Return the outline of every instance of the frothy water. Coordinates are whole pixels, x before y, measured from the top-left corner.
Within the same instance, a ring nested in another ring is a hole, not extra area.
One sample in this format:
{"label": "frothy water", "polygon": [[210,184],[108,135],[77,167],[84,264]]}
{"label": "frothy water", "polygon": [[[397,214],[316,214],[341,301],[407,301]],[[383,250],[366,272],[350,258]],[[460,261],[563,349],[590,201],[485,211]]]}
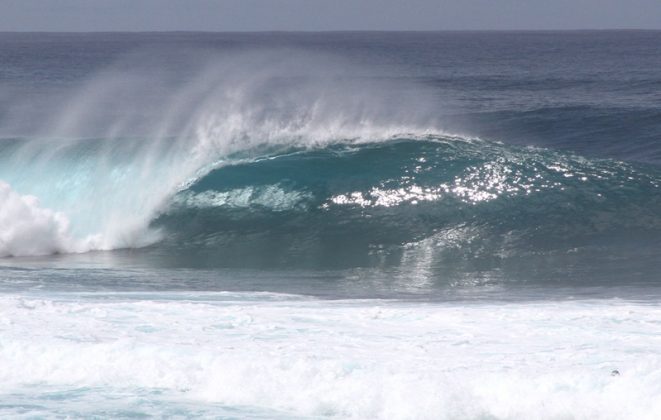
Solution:
{"label": "frothy water", "polygon": [[[32,196],[22,196],[13,191],[7,183],[0,183],[0,233],[0,256],[15,256],[49,254],[68,249],[67,245],[71,240],[67,238],[68,230],[68,221],[64,215],[47,209],[40,208],[37,198]],[[36,242],[34,238],[40,238]]]}
{"label": "frothy water", "polygon": [[2,416],[54,413],[65,416],[120,415],[219,415],[234,418],[258,416],[270,417],[413,418],[657,418],[660,414],[661,358],[650,343],[661,335],[656,319],[660,316],[658,307],[644,302],[586,300],[495,304],[412,303],[383,300],[321,301],[300,296],[256,293],[190,293],[31,295],[4,295],[0,301],[3,342],[0,348],[0,387]]}

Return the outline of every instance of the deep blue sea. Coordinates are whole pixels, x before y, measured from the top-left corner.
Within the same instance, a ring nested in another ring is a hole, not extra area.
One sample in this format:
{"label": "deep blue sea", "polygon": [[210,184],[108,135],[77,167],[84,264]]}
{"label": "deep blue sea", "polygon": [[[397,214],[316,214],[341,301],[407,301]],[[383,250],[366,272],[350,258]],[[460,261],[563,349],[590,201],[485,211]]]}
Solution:
{"label": "deep blue sea", "polygon": [[661,31],[574,31],[568,32],[118,33],[0,33],[0,416],[10,418],[372,418],[400,419],[659,418],[661,414],[661,97]]}

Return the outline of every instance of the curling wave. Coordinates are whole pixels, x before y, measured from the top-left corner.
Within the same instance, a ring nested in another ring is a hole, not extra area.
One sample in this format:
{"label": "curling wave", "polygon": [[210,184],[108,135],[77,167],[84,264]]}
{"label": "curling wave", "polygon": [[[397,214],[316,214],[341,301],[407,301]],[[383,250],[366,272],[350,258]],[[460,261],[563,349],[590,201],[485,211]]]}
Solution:
{"label": "curling wave", "polygon": [[400,138],[387,142],[359,145],[336,145],[314,150],[296,150],[217,168],[176,194],[165,210],[151,223],[167,233],[164,246],[196,249],[228,265],[260,262],[311,265],[342,262],[346,264],[378,264],[391,260],[398,264],[406,264],[407,255],[420,254],[438,263],[450,260],[483,258],[492,259],[525,258],[536,255],[570,254],[585,251],[612,254],[658,250],[661,230],[661,173],[654,167],[637,166],[610,160],[593,160],[543,149],[512,147],[497,143],[446,136],[429,136],[423,139]]}
{"label": "curling wave", "polygon": [[[144,246],[159,241],[162,233],[149,227],[153,218],[185,184],[238,155],[248,158],[290,147],[315,148],[341,141],[351,143],[380,141],[402,132],[422,133],[433,125],[429,116],[428,95],[392,82],[366,82],[353,75],[355,67],[341,65],[327,58],[293,52],[287,56],[275,51],[232,54],[201,64],[192,58],[184,80],[159,71],[152,66],[136,67],[140,60],[127,59],[93,78],[68,98],[45,101],[56,103],[47,115],[7,117],[0,122],[0,132],[8,133],[0,143],[0,178],[19,197],[38,197],[32,207],[51,211],[49,226],[18,238],[4,238],[0,255],[28,255]],[[1,225],[16,223],[15,217],[3,209]],[[48,243],[43,245],[16,246],[9,241]]]}
{"label": "curling wave", "polygon": [[[514,146],[454,136],[432,135],[420,137],[398,137],[370,142],[340,139],[318,147],[285,146],[257,147],[228,155],[190,173],[196,174],[174,186],[170,180],[156,196],[139,186],[136,195],[121,195],[121,202],[105,202],[116,197],[111,189],[139,176],[141,168],[129,166],[117,157],[110,173],[116,175],[115,184],[105,185],[110,180],[91,179],[89,158],[97,155],[87,150],[67,154],[69,165],[60,173],[62,159],[48,161],[48,179],[31,183],[43,186],[43,196],[60,198],[60,205],[80,203],[77,197],[86,196],[74,219],[69,213],[42,208],[36,198],[24,197],[2,184],[3,202],[0,221],[14,229],[3,229],[2,255],[27,255],[146,246],[196,254],[222,265],[340,265],[406,264],[413,255],[438,263],[479,258],[499,260],[534,256],[588,252],[612,255],[658,251],[661,228],[661,173],[654,167],[607,160],[597,160],[544,149]],[[93,230],[93,224],[113,229],[114,237]],[[168,166],[159,169],[166,178]],[[78,234],[86,226],[88,234]],[[63,187],[69,194],[61,197]]]}

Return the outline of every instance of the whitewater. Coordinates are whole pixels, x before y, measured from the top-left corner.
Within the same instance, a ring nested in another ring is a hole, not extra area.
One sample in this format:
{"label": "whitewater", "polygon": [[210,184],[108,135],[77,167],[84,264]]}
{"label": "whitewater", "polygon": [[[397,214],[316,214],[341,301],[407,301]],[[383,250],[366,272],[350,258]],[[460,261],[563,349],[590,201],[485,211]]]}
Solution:
{"label": "whitewater", "polygon": [[132,415],[274,418],[316,418],[329,416],[347,418],[610,418],[657,418],[661,410],[659,399],[661,358],[652,347],[659,344],[658,307],[616,300],[605,303],[590,300],[476,305],[353,300],[321,301],[299,296],[263,293],[141,293],[14,297],[1,299],[4,344],[0,352],[3,363],[0,413],[8,417],[51,415],[81,417],[120,417]]}
{"label": "whitewater", "polygon": [[658,418],[661,414],[661,359],[658,355],[661,257],[661,122],[658,32],[540,33],[132,34],[0,34],[0,416],[11,418],[125,418],[138,416],[188,418]]}

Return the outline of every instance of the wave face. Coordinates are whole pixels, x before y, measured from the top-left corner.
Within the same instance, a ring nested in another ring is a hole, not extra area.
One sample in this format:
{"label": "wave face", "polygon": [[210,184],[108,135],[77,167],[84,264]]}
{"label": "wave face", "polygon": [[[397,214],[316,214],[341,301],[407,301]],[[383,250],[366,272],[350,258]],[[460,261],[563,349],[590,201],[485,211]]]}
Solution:
{"label": "wave face", "polygon": [[636,166],[609,160],[593,160],[543,149],[512,147],[497,143],[446,136],[431,136],[421,139],[399,138],[387,142],[359,145],[335,145],[313,150],[293,150],[217,168],[179,192],[153,224],[168,233],[163,246],[205,253],[217,263],[230,265],[277,264],[309,266],[324,265],[407,265],[442,266],[460,261],[501,261],[559,255],[619,255],[658,250],[661,227],[661,193],[661,174],[656,168]]}

